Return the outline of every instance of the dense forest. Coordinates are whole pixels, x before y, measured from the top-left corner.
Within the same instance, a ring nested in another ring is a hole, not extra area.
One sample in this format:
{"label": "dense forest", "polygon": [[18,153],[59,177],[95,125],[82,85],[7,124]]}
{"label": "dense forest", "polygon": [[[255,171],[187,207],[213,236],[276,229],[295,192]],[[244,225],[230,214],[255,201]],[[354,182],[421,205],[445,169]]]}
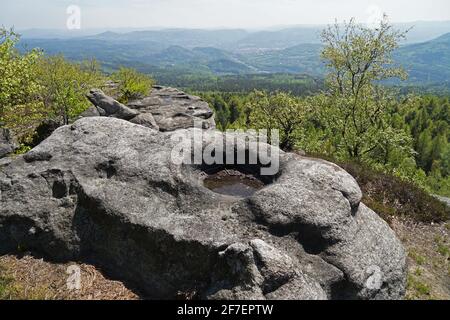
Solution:
{"label": "dense forest", "polygon": [[270,92],[279,91],[289,92],[295,95],[302,96],[313,95],[324,88],[324,84],[322,78],[316,78],[302,74],[258,74],[236,75],[227,75],[219,76],[215,75],[182,73],[166,71],[164,72],[153,72],[152,75],[160,84],[172,86],[186,90],[200,92],[218,92],[247,94],[257,90],[261,90]]}

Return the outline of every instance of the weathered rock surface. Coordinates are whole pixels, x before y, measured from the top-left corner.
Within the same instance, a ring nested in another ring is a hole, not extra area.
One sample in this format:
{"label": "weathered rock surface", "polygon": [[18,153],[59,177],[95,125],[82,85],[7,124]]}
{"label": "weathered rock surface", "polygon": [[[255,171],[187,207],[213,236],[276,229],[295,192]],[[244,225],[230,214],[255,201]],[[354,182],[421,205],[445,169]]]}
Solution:
{"label": "weathered rock surface", "polygon": [[2,158],[15,151],[17,147],[16,143],[14,142],[8,129],[2,128],[0,128],[0,158]]}
{"label": "weathered rock surface", "polygon": [[130,120],[130,122],[136,124],[141,125],[145,127],[151,128],[157,130],[159,130],[159,127],[156,122],[154,118],[151,113],[142,113]]}
{"label": "weathered rock surface", "polygon": [[[90,106],[89,108],[82,113],[80,115],[78,119],[77,120],[84,117],[93,117],[106,116],[106,111],[105,113],[103,109],[100,109],[95,106]],[[103,111],[102,112],[102,113],[99,112]]]}
{"label": "weathered rock surface", "polygon": [[184,129],[193,127],[195,122],[199,123],[198,127],[205,129],[215,129],[214,114],[207,103],[198,97],[189,95],[177,89],[158,86],[154,86],[150,96],[139,100],[128,103],[128,107],[138,111],[152,114],[161,131],[173,131],[179,129]]}
{"label": "weathered rock surface", "polygon": [[[104,94],[101,90],[97,89],[92,89],[86,97],[97,107],[97,112],[100,114],[104,114],[105,116],[119,118],[119,119],[130,120],[138,115],[139,113],[129,108],[110,97]],[[91,109],[91,110],[95,115],[95,111]]]}
{"label": "weathered rock surface", "polygon": [[112,98],[105,95],[101,90],[95,89],[88,94],[88,99],[96,106],[97,110],[91,108],[81,116],[87,117],[96,116],[105,116],[128,120],[134,123],[165,132],[194,127],[201,127],[204,129],[215,129],[214,114],[206,102],[202,100],[198,97],[189,95],[177,89],[166,87],[154,86],[151,94],[147,97],[130,102],[127,106],[121,104]]}
{"label": "weathered rock surface", "polygon": [[[196,297],[211,299],[401,299],[405,290],[405,253],[401,244],[387,224],[361,202],[361,191],[353,178],[335,164],[280,152],[280,171],[266,182],[266,186],[248,198],[236,198],[215,193],[203,186],[201,166],[177,164],[173,160],[173,150],[176,143],[175,135],[188,138],[203,133],[203,143],[225,138],[223,134],[212,130],[186,129],[188,122],[174,120],[173,114],[183,113],[191,119],[197,117],[209,122],[209,114],[203,101],[180,95],[176,98],[166,89],[156,89],[150,98],[129,104],[128,108],[142,114],[152,114],[161,131],[180,129],[173,132],[162,132],[122,120],[108,117],[83,118],[71,125],[59,128],[46,140],[26,155],[0,163],[0,254],[14,251],[19,246],[54,260],[80,260],[96,264],[113,277],[131,283],[150,298],[174,298],[181,293],[196,293]],[[182,104],[184,100],[196,101],[197,109]],[[255,145],[242,146],[248,154],[253,152]],[[170,99],[178,104],[162,108]]]}

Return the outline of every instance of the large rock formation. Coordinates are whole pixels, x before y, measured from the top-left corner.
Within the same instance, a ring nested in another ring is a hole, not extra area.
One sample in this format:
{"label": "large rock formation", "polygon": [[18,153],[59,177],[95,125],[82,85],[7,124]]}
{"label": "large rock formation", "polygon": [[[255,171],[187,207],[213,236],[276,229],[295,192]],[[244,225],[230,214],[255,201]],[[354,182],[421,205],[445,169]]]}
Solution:
{"label": "large rock formation", "polygon": [[150,96],[139,99],[131,102],[126,106],[106,95],[100,89],[94,89],[86,96],[95,105],[85,112],[82,116],[105,116],[128,120],[133,123],[142,125],[151,128],[165,132],[194,127],[194,125],[202,127],[205,129],[215,129],[214,115],[207,103],[198,97],[189,95],[174,88],[154,86]]}
{"label": "large rock formation", "polygon": [[[405,291],[405,253],[401,244],[387,224],[361,202],[361,191],[353,178],[335,164],[282,152],[274,147],[267,147],[273,152],[280,152],[280,170],[271,176],[260,177],[266,186],[250,197],[242,198],[218,194],[204,187],[207,164],[193,165],[180,163],[181,156],[173,152],[182,136],[187,141],[201,134],[201,148],[216,142],[230,143],[229,136],[215,131],[187,127],[188,123],[176,118],[181,112],[185,118],[199,117],[205,121],[212,121],[204,103],[198,100],[198,109],[180,110],[182,103],[163,107],[166,89],[158,89],[151,97],[127,106],[131,110],[138,110],[139,114],[152,114],[158,126],[165,131],[182,126],[178,131],[164,132],[112,117],[88,117],[58,129],[46,140],[24,156],[0,161],[0,254],[12,252],[19,246],[53,260],[77,260],[93,263],[113,277],[130,283],[150,298],[167,299],[186,294],[207,299],[400,299]],[[234,153],[255,154],[256,142],[237,144]],[[256,174],[262,165],[235,165],[234,169]],[[176,101],[188,99],[180,94]]]}

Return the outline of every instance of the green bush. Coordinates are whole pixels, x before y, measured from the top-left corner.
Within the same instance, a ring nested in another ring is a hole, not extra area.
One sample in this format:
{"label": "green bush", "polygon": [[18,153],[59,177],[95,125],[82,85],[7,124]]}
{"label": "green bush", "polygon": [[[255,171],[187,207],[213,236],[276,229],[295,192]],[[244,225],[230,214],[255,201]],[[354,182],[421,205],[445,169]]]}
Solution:
{"label": "green bush", "polygon": [[20,37],[12,31],[0,28],[0,124],[11,130],[15,138],[22,144],[22,148],[18,152],[25,152],[32,140],[37,127],[45,120],[52,120],[61,125],[69,123],[70,119],[74,118],[90,106],[85,96],[86,92],[93,87],[101,86],[105,81],[98,64],[94,61],[76,63],[70,62],[62,56],[43,56],[41,51],[35,49],[22,55],[16,48]]}
{"label": "green bush", "polygon": [[442,222],[450,220],[450,208],[434,197],[430,195],[424,190],[412,183],[380,171],[372,169],[366,165],[359,163],[339,163],[339,165],[353,176],[359,184],[364,194],[363,201],[381,216],[388,221],[394,216],[398,216],[409,217],[419,222]]}
{"label": "green bush", "polygon": [[41,117],[42,105],[37,99],[37,97],[41,88],[37,80],[37,62],[41,54],[39,50],[33,50],[24,54],[20,54],[16,47],[20,37],[12,31],[0,28],[0,126],[4,126],[10,129],[16,137],[20,138],[22,134],[31,131],[34,124],[38,123]]}
{"label": "green bush", "polygon": [[134,69],[121,67],[117,72],[113,73],[111,77],[113,81],[117,82],[119,86],[119,96],[118,100],[122,103],[126,103],[131,100],[144,96],[150,93],[152,87],[155,83],[153,79],[146,75],[138,72]]}
{"label": "green bush", "polygon": [[283,150],[290,151],[294,149],[295,143],[299,138],[300,133],[305,121],[307,115],[310,110],[306,104],[298,98],[290,94],[281,92],[272,94],[268,94],[264,92],[255,91],[251,96],[250,100],[246,107],[251,110],[249,118],[250,122],[250,127],[254,129],[267,129],[270,133],[270,130],[275,129],[279,130],[279,142],[280,146]]}
{"label": "green bush", "polygon": [[40,99],[44,105],[44,107],[47,112],[47,119],[52,119],[62,124],[68,124],[71,119],[76,117],[88,108],[90,104],[85,96],[88,91],[95,87],[101,87],[105,82],[105,78],[100,70],[100,66],[95,60],[78,63],[71,62],[59,55],[60,56],[50,56],[42,57],[39,61],[38,76],[38,80],[41,86],[40,95]]}

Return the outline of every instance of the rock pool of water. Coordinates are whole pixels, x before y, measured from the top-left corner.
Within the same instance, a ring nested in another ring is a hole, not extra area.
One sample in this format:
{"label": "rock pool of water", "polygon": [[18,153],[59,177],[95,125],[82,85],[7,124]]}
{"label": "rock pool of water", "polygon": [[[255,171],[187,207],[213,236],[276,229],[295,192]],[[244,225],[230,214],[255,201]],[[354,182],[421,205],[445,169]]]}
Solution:
{"label": "rock pool of water", "polygon": [[228,195],[238,197],[248,197],[253,195],[257,191],[264,187],[264,183],[255,177],[251,175],[247,175],[237,171],[231,170],[223,170],[216,173],[209,175],[204,181],[204,186],[213,191],[220,194]]}

